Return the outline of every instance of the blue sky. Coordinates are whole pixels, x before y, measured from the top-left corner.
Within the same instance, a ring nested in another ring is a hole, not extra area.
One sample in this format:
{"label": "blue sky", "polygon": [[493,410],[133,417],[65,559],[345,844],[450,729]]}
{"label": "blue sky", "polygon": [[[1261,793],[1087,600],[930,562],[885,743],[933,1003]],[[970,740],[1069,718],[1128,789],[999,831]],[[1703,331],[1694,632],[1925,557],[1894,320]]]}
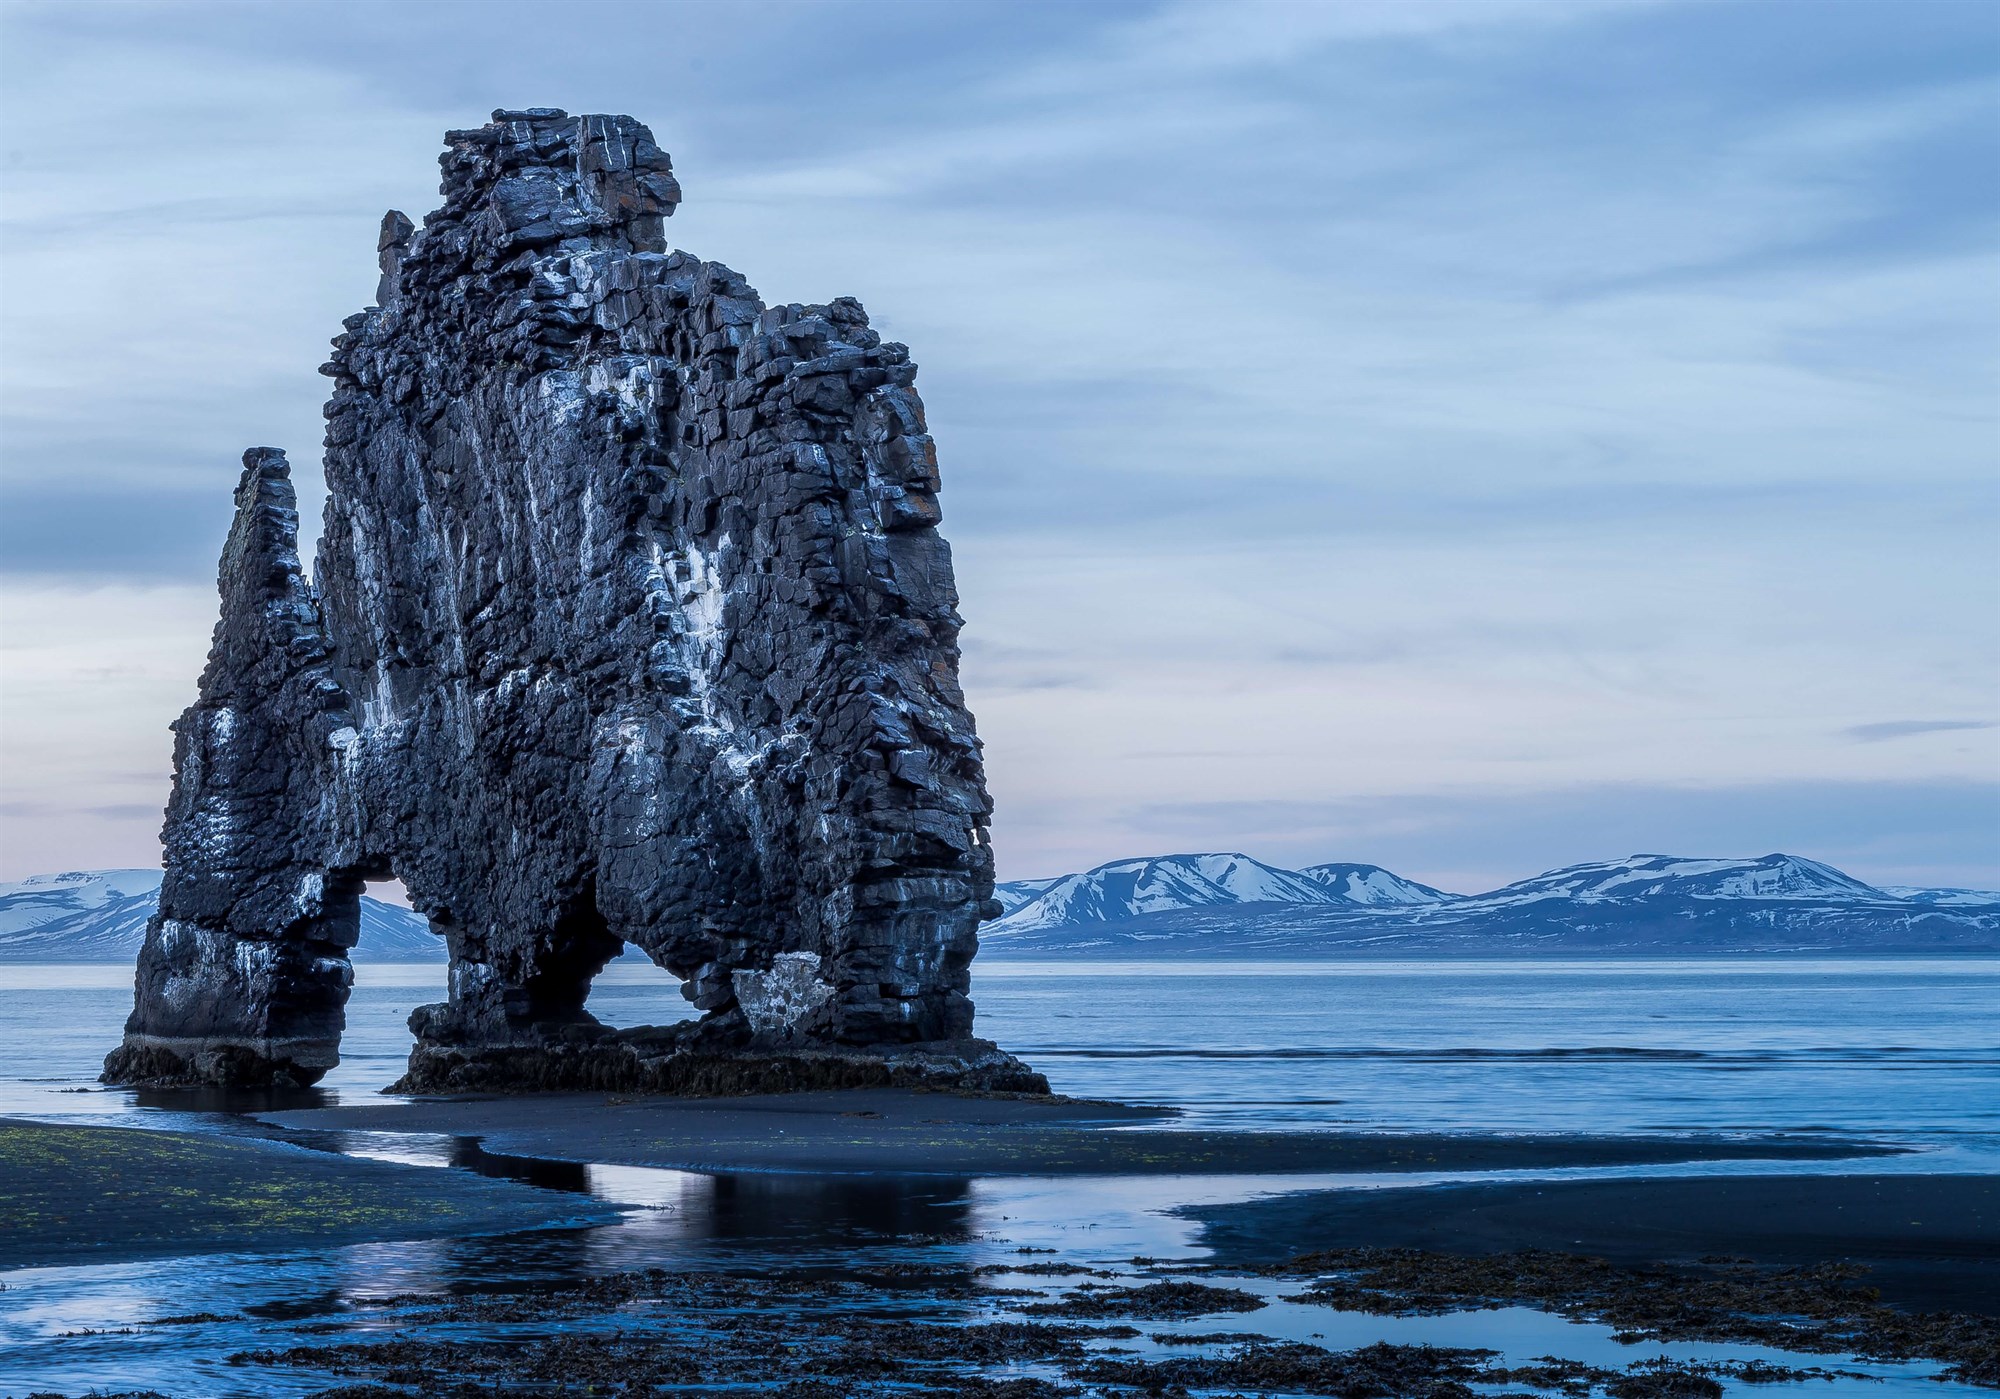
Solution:
{"label": "blue sky", "polygon": [[1134,853],[1237,847],[1272,861],[1373,860],[1450,889],[1481,889],[1561,863],[1633,853],[1810,854],[1880,882],[2000,885],[2000,223],[1995,213],[2000,20],[1987,4],[1429,2],[1285,4],[15,4],[1,5],[0,401],[0,874],[153,861],[174,717],[191,697],[214,616],[213,567],[243,446],[288,447],[313,505],[325,341],[371,296],[380,212],[433,207],[439,136],[505,104],[630,113],[653,125],[687,192],[669,239],[740,269],[773,301],[855,294],[923,366],[968,620],[965,679],[988,746],[1002,875],[1047,875]]}

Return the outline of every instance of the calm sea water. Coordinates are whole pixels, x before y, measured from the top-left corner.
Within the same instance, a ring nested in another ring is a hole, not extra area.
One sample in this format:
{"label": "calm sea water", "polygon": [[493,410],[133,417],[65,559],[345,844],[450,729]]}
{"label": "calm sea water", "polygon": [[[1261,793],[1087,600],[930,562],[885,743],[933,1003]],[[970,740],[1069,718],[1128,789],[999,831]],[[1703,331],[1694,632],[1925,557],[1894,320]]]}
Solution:
{"label": "calm sea water", "polygon": [[[1785,1163],[1780,1170],[2000,1170],[2000,961],[1741,961],[1177,966],[984,964],[975,977],[981,1030],[1045,1071],[1059,1092],[1180,1106],[1195,1121],[1215,1126],[1524,1132],[1810,1132],[1913,1145],[1915,1154],[1853,1162]],[[12,1272],[0,1294],[0,1395],[149,1386],[180,1396],[307,1395],[328,1378],[229,1365],[234,1350],[297,1341],[286,1328],[315,1315],[349,1315],[356,1299],[414,1290],[454,1290],[628,1268],[889,1261],[1011,1262],[1023,1246],[1088,1263],[1198,1255],[1198,1233],[1170,1207],[1308,1186],[1370,1184],[1326,1178],[872,1180],[576,1167],[524,1178],[632,1206],[623,1223],[584,1230]],[[0,966],[0,1113],[227,1127],[222,1117],[142,1104],[131,1091],[99,1089],[93,1078],[130,1005],[126,968]],[[1257,1329],[1338,1347],[1387,1340],[1494,1346],[1515,1361],[1550,1352],[1617,1366],[1636,1358],[1607,1331],[1519,1309],[1425,1318],[1379,1318],[1280,1305],[1257,1314]],[[402,1069],[410,1008],[442,996],[442,967],[361,966],[342,1063],[323,1085],[336,1098],[368,1101]],[[672,980],[648,966],[617,963],[600,978],[589,1007],[612,1024],[662,1023],[687,1013]],[[1880,1378],[1778,1388],[1835,1399],[1972,1399],[1978,1392],[1928,1379],[1935,1366],[1864,1366]],[[331,1133],[341,1149],[444,1166],[449,1143]],[[1747,1346],[1646,1347],[1689,1358],[1785,1359]],[[118,1328],[189,1311],[237,1318],[199,1326]],[[1736,1162],[1610,1172],[1759,1171],[1758,1162]]]}
{"label": "calm sea water", "polygon": [[[1836,1131],[1922,1145],[1918,1169],[2000,1164],[2000,961],[1743,960],[1175,965],[994,963],[977,968],[979,1029],[1045,1071],[1058,1092],[1176,1106],[1209,1125],[1522,1132]],[[0,1113],[115,1115],[138,1111],[131,1093],[88,1090],[130,1007],[130,971],[119,966],[0,966]],[[369,1099],[399,1074],[410,1043],[405,1021],[413,1006],[442,996],[443,967],[431,965],[360,966],[341,1063],[322,1085],[341,1099]],[[666,1023],[689,1013],[671,977],[649,965],[620,960],[599,977],[588,1007],[610,1024]]]}

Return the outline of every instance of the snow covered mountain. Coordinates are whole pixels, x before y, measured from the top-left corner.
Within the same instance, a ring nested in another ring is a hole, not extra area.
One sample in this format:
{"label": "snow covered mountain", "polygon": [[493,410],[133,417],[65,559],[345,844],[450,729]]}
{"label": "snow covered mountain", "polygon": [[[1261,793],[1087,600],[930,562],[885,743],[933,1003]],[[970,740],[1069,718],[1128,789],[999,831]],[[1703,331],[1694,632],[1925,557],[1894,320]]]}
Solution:
{"label": "snow covered mountain", "polygon": [[1307,867],[1299,872],[1334,891],[1342,902],[1374,907],[1409,906],[1446,902],[1460,897],[1402,877],[1375,865],[1347,863],[1326,863]]}
{"label": "snow covered mountain", "polygon": [[2000,906],[2000,891],[1951,888],[1930,888],[1885,885],[1880,887],[1881,891],[1911,903],[1942,907],[1955,907]]}
{"label": "snow covered mountain", "polygon": [[1474,898],[1476,903],[1515,905],[1549,899],[1585,902],[1609,899],[1676,897],[1699,899],[1789,899],[1880,900],[1885,893],[1830,866],[1800,857],[1776,853],[1755,859],[1694,859],[1657,855],[1636,855],[1622,860],[1582,864],[1551,871]]}
{"label": "snow covered mountain", "polygon": [[1036,897],[1057,881],[1053,878],[1000,882],[995,884],[994,897],[1000,901],[1004,914],[1010,913]]}
{"label": "snow covered mountain", "polygon": [[113,870],[33,876],[17,884],[0,884],[0,960],[126,960],[135,955],[155,908],[162,876],[159,870]]}
{"label": "snow covered mountain", "polygon": [[1326,864],[1293,873],[1238,855],[1186,855],[1122,861],[1059,879],[981,931],[986,955],[1315,957],[1341,955],[1491,955],[1641,952],[1684,954],[1761,951],[2000,952],[2000,895],[1963,890],[1878,889],[1823,863],[1781,853],[1755,858],[1700,859],[1653,855],[1571,866],[1474,896],[1451,895],[1370,865]]}
{"label": "snow covered mountain", "polygon": [[1018,931],[1122,920],[1152,913],[1209,906],[1258,903],[1327,904],[1346,901],[1334,888],[1303,873],[1278,869],[1238,853],[1175,855],[1116,861],[1048,882],[1040,893],[1011,911],[992,927]]}
{"label": "snow covered mountain", "polygon": [[[38,875],[13,884],[0,884],[0,962],[130,962],[140,949],[146,924],[156,910],[162,872],[126,869]],[[444,960],[443,941],[431,932],[425,919],[410,910],[363,896],[358,957],[380,961]]]}
{"label": "snow covered mountain", "polygon": [[[1914,951],[2000,953],[2000,891],[1870,886],[1816,860],[1780,854],[1751,859],[1699,859],[1654,855],[1569,866],[1473,897],[1446,893],[1372,865],[1330,863],[1292,872],[1234,853],[1165,856],[1112,862],[1081,874],[1001,884],[995,891],[1007,913],[981,930],[986,955],[1270,957],[1563,954],[1649,951],[1675,954],[1738,951]],[[162,880],[158,870],[104,870],[38,876],[0,887],[0,962],[129,962],[137,953]],[[444,946],[413,911],[364,897],[359,957],[380,961],[443,960]]]}

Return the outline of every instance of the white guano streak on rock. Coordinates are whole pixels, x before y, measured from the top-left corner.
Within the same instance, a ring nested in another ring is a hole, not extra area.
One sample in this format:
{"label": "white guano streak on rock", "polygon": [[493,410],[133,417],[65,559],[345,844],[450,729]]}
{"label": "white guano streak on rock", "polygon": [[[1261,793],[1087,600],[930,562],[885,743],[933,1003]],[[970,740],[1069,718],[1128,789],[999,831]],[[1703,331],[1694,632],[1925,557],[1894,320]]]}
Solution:
{"label": "white guano streak on rock", "polygon": [[731,984],[744,1015],[755,1033],[784,1032],[794,1026],[800,1019],[832,998],[836,989],[819,977],[820,956],[809,952],[777,953],[769,971],[733,971]]}

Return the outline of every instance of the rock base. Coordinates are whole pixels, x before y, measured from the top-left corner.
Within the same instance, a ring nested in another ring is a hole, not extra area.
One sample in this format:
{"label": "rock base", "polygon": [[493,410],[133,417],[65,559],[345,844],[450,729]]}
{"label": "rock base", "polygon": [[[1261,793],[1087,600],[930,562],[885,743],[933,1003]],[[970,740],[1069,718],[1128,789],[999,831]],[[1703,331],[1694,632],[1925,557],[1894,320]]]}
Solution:
{"label": "rock base", "polygon": [[225,1040],[163,1040],[129,1034],[123,1044],[106,1056],[100,1082],[131,1087],[210,1087],[263,1089],[293,1089],[310,1087],[323,1077],[331,1065],[303,1063],[271,1045],[256,1046]]}
{"label": "rock base", "polygon": [[1048,1095],[1047,1079],[989,1041],[974,1039],[860,1047],[723,1047],[695,1042],[678,1028],[639,1028],[553,1038],[536,1045],[458,1047],[420,1043],[412,1052],[407,1073],[385,1091],[417,1095],[477,1092],[604,1091],[702,1097],[839,1089],[893,1087]]}

